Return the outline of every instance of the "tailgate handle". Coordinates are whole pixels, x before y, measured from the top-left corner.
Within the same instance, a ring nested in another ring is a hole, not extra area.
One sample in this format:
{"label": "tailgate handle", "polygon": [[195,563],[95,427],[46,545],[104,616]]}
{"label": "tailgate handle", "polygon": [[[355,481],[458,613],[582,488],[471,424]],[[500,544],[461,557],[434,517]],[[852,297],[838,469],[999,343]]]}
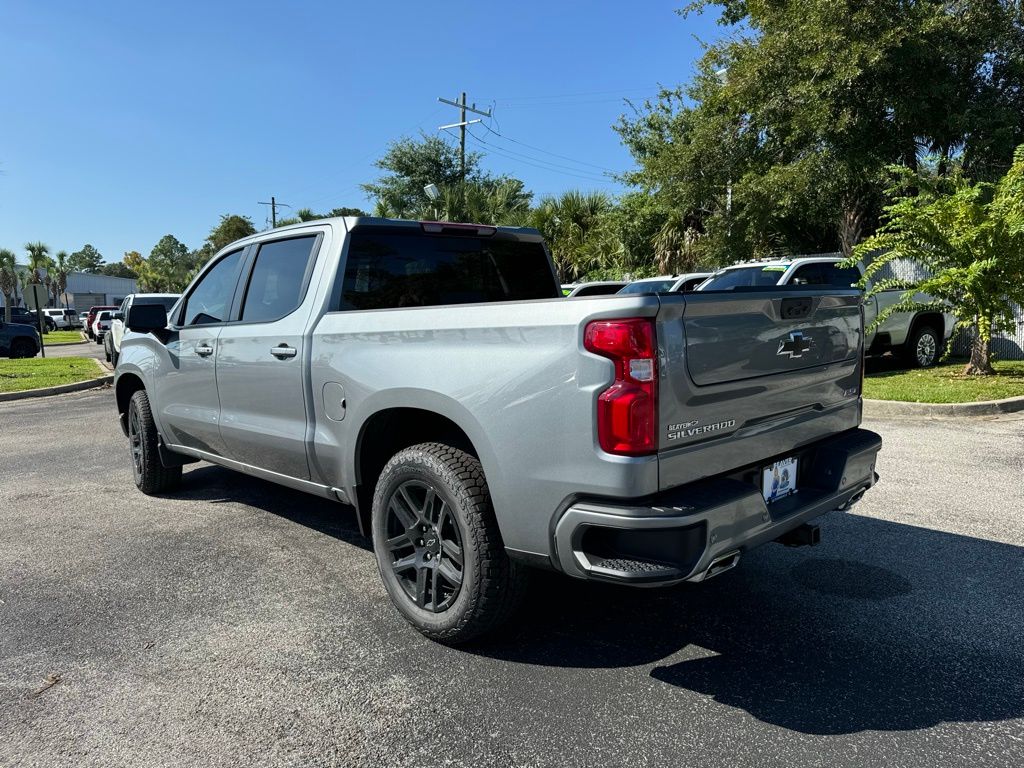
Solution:
{"label": "tailgate handle", "polygon": [[802,297],[798,298],[787,298],[782,300],[781,305],[781,315],[782,319],[792,320],[804,318],[808,316],[812,306],[812,299],[809,297]]}

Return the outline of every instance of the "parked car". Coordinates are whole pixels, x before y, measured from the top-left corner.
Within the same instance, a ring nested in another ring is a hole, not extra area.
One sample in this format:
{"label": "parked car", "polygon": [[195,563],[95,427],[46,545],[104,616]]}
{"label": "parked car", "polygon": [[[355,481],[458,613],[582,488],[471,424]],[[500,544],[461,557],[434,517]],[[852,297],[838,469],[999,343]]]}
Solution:
{"label": "parked car", "polygon": [[[944,348],[955,329],[956,317],[950,313],[931,310],[893,313],[872,330],[875,317],[901,299],[903,291],[893,290],[878,293],[864,301],[868,354],[881,354],[889,350],[902,356],[908,365],[921,368],[933,366],[942,356]],[[862,279],[862,266],[842,266],[843,259],[836,257],[801,257],[789,259],[775,259],[734,265],[720,270],[699,286],[699,291],[736,291],[778,286],[836,287],[843,288],[855,285]]]}
{"label": "parked car", "polygon": [[110,329],[114,312],[114,310],[100,310],[97,314],[91,328],[93,337],[97,344],[103,344],[104,337]]}
{"label": "parked car", "polygon": [[25,324],[5,322],[5,313],[0,308],[0,357],[21,358],[30,358],[38,354],[40,347],[40,340],[38,332],[34,327]]}
{"label": "parked car", "polygon": [[97,313],[103,310],[115,310],[119,307],[112,305],[91,306],[85,317],[84,325],[83,326],[89,339],[94,339],[93,325],[94,325],[96,319]]}
{"label": "parked car", "polygon": [[112,363],[116,367],[120,353],[121,342],[125,329],[125,324],[124,320],[133,304],[161,304],[169,313],[182,294],[139,293],[130,295],[125,298],[119,308],[113,313],[110,330],[104,337],[105,356],[107,361]]}
{"label": "parked car", "polygon": [[[570,291],[566,295],[567,298],[572,298],[580,296],[586,296],[609,295],[617,293],[622,287],[626,285],[626,281],[596,281],[587,283],[573,284]],[[563,294],[566,288],[570,286],[563,286]]]}
{"label": "parked car", "polygon": [[131,306],[115,377],[115,401],[137,487],[146,494],[168,493],[180,482],[183,464],[203,460],[353,506],[362,531],[370,537],[385,588],[400,614],[426,636],[449,644],[469,640],[506,621],[522,595],[529,567],[549,568],[577,578],[647,586],[705,581],[736,566],[742,554],[763,543],[814,544],[820,534],[812,519],[856,503],[874,483],[880,436],[861,428],[863,352],[861,293],[848,286],[746,293],[625,295],[565,300],[540,234],[532,229],[347,217],[303,223],[247,237],[218,252],[200,271],[169,316],[160,304]]}
{"label": "parked car", "polygon": [[51,308],[43,310],[44,314],[54,322],[56,328],[61,329],[70,329],[80,327],[81,322],[76,311],[72,309]]}
{"label": "parked car", "polygon": [[[11,307],[11,322],[14,323],[30,325],[37,328],[39,327],[39,319],[36,311],[21,307]],[[56,329],[56,324],[53,319],[44,314],[43,321],[44,334]]]}
{"label": "parked car", "polygon": [[650,278],[646,278],[634,281],[623,287],[618,293],[623,294],[649,294],[666,292],[679,293],[687,293],[692,291],[706,279],[712,273],[708,272],[695,272],[675,275],[668,275]]}

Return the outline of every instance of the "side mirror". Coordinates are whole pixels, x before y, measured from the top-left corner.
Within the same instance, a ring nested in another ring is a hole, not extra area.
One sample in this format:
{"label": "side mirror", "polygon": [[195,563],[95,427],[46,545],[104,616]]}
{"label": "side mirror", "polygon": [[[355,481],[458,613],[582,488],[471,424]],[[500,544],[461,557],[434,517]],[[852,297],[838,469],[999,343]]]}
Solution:
{"label": "side mirror", "polygon": [[130,307],[125,324],[130,330],[142,333],[148,333],[166,329],[168,321],[166,308],[160,304],[134,304]]}
{"label": "side mirror", "polygon": [[119,320],[124,321],[125,317],[123,313],[119,311],[113,313],[112,318],[114,320]]}

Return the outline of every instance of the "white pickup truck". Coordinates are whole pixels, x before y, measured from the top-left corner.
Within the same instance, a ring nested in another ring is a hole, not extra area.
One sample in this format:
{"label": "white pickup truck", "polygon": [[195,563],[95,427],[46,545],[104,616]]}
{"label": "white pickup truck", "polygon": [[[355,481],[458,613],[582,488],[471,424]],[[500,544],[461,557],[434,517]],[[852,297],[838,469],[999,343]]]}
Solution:
{"label": "white pickup truck", "polygon": [[[900,300],[903,291],[891,289],[866,298],[864,302],[867,354],[881,354],[890,350],[903,356],[909,365],[916,367],[930,367],[938,361],[946,344],[954,331],[956,319],[953,314],[930,311],[892,313],[875,327],[874,321],[882,312]],[[721,291],[780,286],[798,286],[849,287],[858,283],[863,273],[860,266],[843,267],[841,258],[820,256],[747,262],[720,269],[698,287],[699,291]]]}

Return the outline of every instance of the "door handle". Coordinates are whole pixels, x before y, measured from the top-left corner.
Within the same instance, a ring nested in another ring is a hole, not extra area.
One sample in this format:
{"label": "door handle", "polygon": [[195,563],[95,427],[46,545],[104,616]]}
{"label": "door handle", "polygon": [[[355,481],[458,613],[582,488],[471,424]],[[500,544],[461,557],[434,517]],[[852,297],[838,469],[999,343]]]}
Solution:
{"label": "door handle", "polygon": [[270,353],[279,359],[284,359],[296,357],[297,351],[295,348],[282,344],[277,347],[271,348]]}
{"label": "door handle", "polygon": [[195,350],[196,354],[202,357],[206,357],[212,354],[214,350],[212,346],[203,344],[195,346]]}

